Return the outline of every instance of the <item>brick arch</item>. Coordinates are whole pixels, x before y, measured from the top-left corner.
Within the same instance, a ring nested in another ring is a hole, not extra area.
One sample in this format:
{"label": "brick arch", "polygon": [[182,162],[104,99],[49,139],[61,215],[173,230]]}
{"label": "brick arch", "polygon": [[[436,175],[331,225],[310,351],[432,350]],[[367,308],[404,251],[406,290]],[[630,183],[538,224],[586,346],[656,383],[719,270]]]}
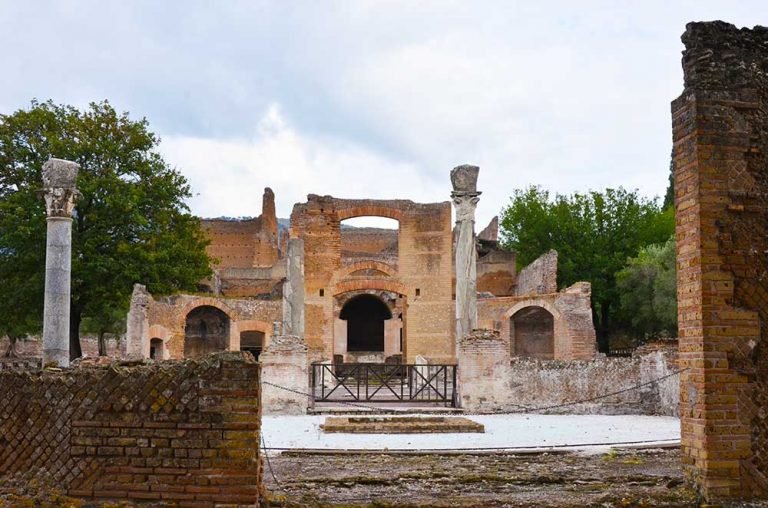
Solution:
{"label": "brick arch", "polygon": [[196,308],[204,306],[208,306],[216,308],[226,314],[231,323],[238,320],[238,315],[236,311],[223,303],[219,299],[207,297],[195,297],[195,299],[183,306],[180,310],[179,314],[182,325],[183,326],[189,313]]}
{"label": "brick arch", "polygon": [[266,335],[271,334],[271,330],[272,326],[271,323],[259,320],[244,320],[240,321],[237,321],[238,332],[249,331],[256,331],[264,333]]}
{"label": "brick arch", "polygon": [[355,206],[336,210],[338,220],[341,221],[355,217],[368,216],[382,217],[394,219],[400,222],[403,217],[403,211],[397,208],[380,205],[365,205],[361,206]]}
{"label": "brick arch", "polygon": [[365,279],[361,280],[344,281],[337,284],[333,287],[331,292],[332,296],[337,296],[351,291],[368,290],[390,291],[404,296],[408,294],[407,287],[403,284],[399,282],[383,279]]}
{"label": "brick arch", "polygon": [[382,272],[391,277],[396,277],[397,273],[394,267],[384,262],[372,260],[362,260],[341,267],[338,272],[338,278],[341,279],[348,276],[352,273],[359,270],[374,269]]}
{"label": "brick arch", "polygon": [[518,302],[501,315],[504,320],[507,320],[519,311],[527,307],[541,307],[548,311],[552,315],[556,322],[562,318],[561,314],[557,308],[552,303],[542,299],[537,299],[528,299]]}
{"label": "brick arch", "polygon": [[171,333],[164,325],[155,324],[149,327],[149,335],[150,339],[156,338],[166,342],[171,339],[172,335]]}
{"label": "brick arch", "polygon": [[243,320],[236,322],[238,337],[240,333],[248,331],[257,331],[264,334],[264,341],[262,345],[265,349],[271,341],[272,331],[272,324],[261,320]]}

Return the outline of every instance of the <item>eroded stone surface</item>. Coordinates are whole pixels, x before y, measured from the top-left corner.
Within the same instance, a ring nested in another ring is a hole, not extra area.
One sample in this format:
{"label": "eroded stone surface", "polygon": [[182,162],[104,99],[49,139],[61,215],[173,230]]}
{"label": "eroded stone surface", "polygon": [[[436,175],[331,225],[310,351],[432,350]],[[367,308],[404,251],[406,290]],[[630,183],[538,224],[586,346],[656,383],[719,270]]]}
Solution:
{"label": "eroded stone surface", "polygon": [[361,416],[359,417],[326,417],[324,424],[319,425],[322,431],[332,433],[377,434],[407,434],[438,433],[481,433],[485,431],[483,425],[464,417],[441,417],[419,416],[406,417],[388,416]]}
{"label": "eroded stone surface", "polygon": [[620,451],[595,455],[561,454],[511,455],[421,455],[413,456],[364,454],[324,455],[286,454],[270,458],[279,486],[268,474],[265,481],[273,496],[287,497],[289,506],[371,506],[374,502],[378,506],[461,507],[537,506],[542,507],[629,506],[698,507],[695,493],[684,485],[678,450],[650,450],[645,451]]}

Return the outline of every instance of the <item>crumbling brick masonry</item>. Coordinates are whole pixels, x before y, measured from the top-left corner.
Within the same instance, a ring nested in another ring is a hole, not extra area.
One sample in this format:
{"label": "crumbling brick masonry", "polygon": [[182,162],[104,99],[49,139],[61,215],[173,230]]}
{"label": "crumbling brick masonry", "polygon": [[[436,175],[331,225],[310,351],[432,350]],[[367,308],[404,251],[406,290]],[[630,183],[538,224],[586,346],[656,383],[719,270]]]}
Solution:
{"label": "crumbling brick masonry", "polygon": [[248,355],[237,352],[213,354],[203,359],[128,366],[114,363],[107,367],[78,367],[59,372],[42,371],[0,371],[0,482],[0,490],[12,491],[38,484],[42,489],[57,488],[70,496],[106,500],[123,500],[177,503],[182,506],[258,505],[261,482],[259,447],[260,417],[260,366]]}
{"label": "crumbling brick masonry", "polygon": [[672,104],[677,230],[678,306],[681,368],[687,369],[681,377],[682,452],[687,471],[708,499],[765,496],[768,492],[768,330],[768,85],[768,28],[740,29],[720,21],[708,23],[690,23],[682,38],[686,48],[683,54],[685,90]]}

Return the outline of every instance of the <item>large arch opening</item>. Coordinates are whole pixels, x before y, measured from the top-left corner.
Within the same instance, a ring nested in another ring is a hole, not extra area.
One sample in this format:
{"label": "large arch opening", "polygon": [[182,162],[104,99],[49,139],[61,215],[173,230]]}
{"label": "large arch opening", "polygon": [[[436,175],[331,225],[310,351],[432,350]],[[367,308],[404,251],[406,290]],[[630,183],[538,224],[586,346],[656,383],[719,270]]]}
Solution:
{"label": "large arch opening", "polygon": [[547,360],[554,359],[554,318],[552,314],[541,306],[530,306],[519,310],[510,317],[510,328],[512,344],[512,351],[515,356]]}
{"label": "large arch opening", "polygon": [[200,306],[189,312],[186,318],[185,329],[184,354],[185,358],[196,358],[217,351],[227,350],[229,345],[230,327],[230,318],[221,310],[212,306]]}
{"label": "large arch opening", "polygon": [[343,307],[338,318],[347,322],[347,352],[385,352],[385,321],[392,318],[392,313],[389,307],[377,296],[369,294],[361,294],[350,299]]}

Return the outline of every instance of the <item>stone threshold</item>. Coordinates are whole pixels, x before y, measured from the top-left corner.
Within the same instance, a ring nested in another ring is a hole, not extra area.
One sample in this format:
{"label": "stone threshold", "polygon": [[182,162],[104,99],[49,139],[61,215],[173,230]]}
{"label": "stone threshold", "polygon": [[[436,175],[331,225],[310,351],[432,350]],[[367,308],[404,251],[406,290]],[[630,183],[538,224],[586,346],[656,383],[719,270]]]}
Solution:
{"label": "stone threshold", "polygon": [[446,433],[484,433],[486,429],[483,425],[464,417],[456,416],[420,416],[416,415],[410,416],[366,416],[343,417],[331,416],[326,418],[325,423],[320,425],[321,430],[328,433],[377,434],[423,434]]}

